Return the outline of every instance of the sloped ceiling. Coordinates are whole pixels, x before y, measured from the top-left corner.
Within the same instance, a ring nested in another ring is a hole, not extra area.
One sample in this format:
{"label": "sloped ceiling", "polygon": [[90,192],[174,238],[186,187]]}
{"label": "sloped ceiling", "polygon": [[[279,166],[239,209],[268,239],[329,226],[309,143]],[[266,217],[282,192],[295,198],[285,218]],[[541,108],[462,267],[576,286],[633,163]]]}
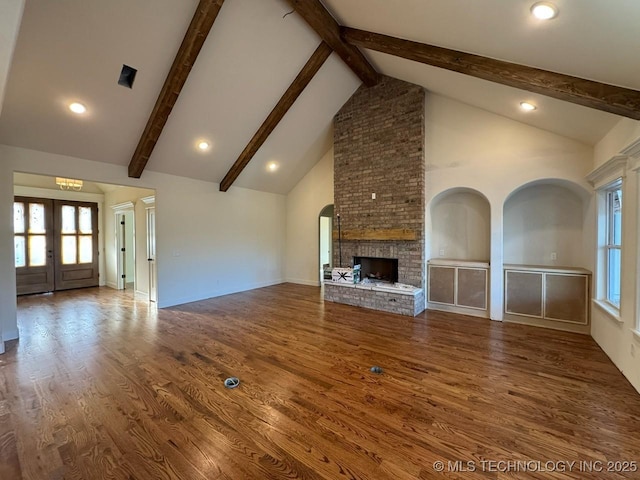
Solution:
{"label": "sloped ceiling", "polygon": [[[384,0],[322,0],[339,24],[352,27],[548,70],[633,89],[640,90],[640,63],[636,60],[640,45],[637,24],[640,17],[640,2],[633,0],[619,0],[608,2],[597,0],[552,0],[559,9],[557,18],[545,22],[533,18],[529,11],[536,0],[400,0],[391,2]],[[364,50],[365,54],[374,66],[385,74],[424,86],[429,91],[592,145],[601,139],[621,117],[588,108],[383,54]],[[527,115],[518,109],[520,101],[533,101],[539,109]]]}
{"label": "sloped ceiling", "polygon": [[[127,166],[198,2],[194,0],[27,0],[0,118],[0,143]],[[321,41],[297,14],[285,15],[292,8],[283,0],[226,0],[145,169],[219,182]],[[629,0],[611,2],[558,0],[561,16],[547,23],[535,22],[528,13],[533,1],[511,0],[323,0],[340,24],[510,61],[640,90],[640,62],[636,61],[640,40],[635,23],[640,16],[640,2]],[[332,139],[331,118],[361,83],[337,56],[331,56],[233,185],[286,194],[330,147]],[[620,117],[381,54],[363,51],[381,73],[422,85],[431,91],[593,145],[614,125]],[[122,63],[139,69],[133,89],[116,85]],[[73,100],[84,102],[89,110],[83,117],[73,116],[66,107]],[[525,116],[517,107],[521,100],[534,100],[540,108]],[[196,149],[197,141],[209,140],[212,149],[203,153]],[[265,165],[274,160],[281,166],[276,172],[268,172]]]}

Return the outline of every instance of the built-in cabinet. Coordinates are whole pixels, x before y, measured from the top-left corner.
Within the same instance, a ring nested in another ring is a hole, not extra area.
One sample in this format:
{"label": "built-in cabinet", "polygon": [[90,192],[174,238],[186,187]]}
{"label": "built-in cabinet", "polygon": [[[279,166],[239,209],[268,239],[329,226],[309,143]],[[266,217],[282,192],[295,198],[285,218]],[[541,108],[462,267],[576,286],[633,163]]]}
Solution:
{"label": "built-in cabinet", "polygon": [[485,262],[478,262],[457,260],[433,259],[428,262],[428,296],[427,300],[429,309],[449,311],[488,318],[488,300],[489,264]]}
{"label": "built-in cabinet", "polygon": [[505,300],[505,320],[559,329],[588,333],[589,319],[589,296],[591,280],[591,272],[581,268],[539,266],[531,265],[507,265],[504,268]]}
{"label": "built-in cabinet", "polygon": [[[427,308],[485,317],[493,316],[508,321],[584,333],[589,333],[591,273],[578,266],[590,266],[590,252],[585,249],[585,219],[589,218],[590,193],[577,184],[561,179],[541,179],[522,185],[505,198],[501,216],[495,218],[501,225],[495,228],[502,231],[502,238],[492,236],[493,212],[499,212],[499,205],[492,207],[484,193],[466,188],[452,188],[436,195],[430,203],[428,223],[431,227],[427,232],[431,259],[428,263],[427,296]],[[492,274],[488,264],[494,259],[494,270]],[[493,249],[492,242],[502,242]]]}

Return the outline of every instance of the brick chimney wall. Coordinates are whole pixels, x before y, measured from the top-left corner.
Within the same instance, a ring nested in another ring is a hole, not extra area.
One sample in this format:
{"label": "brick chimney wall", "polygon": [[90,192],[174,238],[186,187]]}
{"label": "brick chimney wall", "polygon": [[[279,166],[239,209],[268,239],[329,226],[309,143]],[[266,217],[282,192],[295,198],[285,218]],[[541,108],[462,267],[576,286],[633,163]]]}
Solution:
{"label": "brick chimney wall", "polygon": [[[340,215],[342,231],[371,229],[376,230],[403,229],[415,232],[416,240],[387,240],[383,241],[355,240],[342,241],[342,266],[351,266],[354,256],[397,258],[399,262],[399,282],[424,288],[425,270],[425,193],[424,130],[425,92],[422,87],[389,77],[383,77],[377,86],[371,87],[361,86],[334,117],[334,212]],[[340,265],[337,239],[334,243],[334,266]],[[337,222],[334,217],[334,234],[337,235]]]}

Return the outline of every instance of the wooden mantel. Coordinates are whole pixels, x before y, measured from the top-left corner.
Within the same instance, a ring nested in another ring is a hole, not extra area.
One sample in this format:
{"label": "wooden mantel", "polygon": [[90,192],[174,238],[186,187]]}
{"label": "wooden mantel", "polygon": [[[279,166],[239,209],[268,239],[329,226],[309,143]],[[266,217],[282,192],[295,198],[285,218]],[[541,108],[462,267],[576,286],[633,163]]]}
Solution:
{"label": "wooden mantel", "polygon": [[[367,241],[416,241],[418,237],[416,230],[406,229],[351,229],[349,230],[342,230],[341,235],[341,239],[344,241],[356,241],[360,240]],[[333,239],[338,241],[338,230],[333,230]]]}

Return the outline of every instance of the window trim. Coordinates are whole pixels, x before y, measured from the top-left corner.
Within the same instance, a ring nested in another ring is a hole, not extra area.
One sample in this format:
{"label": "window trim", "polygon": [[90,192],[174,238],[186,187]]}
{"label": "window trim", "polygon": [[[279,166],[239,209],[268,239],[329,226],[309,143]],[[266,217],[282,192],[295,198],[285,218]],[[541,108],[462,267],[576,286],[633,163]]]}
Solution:
{"label": "window trim", "polygon": [[[606,227],[604,249],[604,262],[602,275],[604,275],[604,295],[602,299],[615,310],[619,311],[621,302],[622,290],[621,292],[622,276],[622,240],[623,236],[622,213],[623,206],[622,177],[603,188],[605,199],[605,219]],[[615,250],[619,251],[620,261],[620,277],[618,281],[620,285],[620,298],[617,303],[611,299],[611,295],[610,288],[611,284],[610,271],[610,253]],[[615,208],[613,193],[620,190],[620,236],[618,244],[615,240],[615,224],[614,220]]]}
{"label": "window trim", "polygon": [[[621,291],[620,308],[607,300],[607,293],[608,267],[606,257],[608,252],[606,248],[608,231],[607,218],[607,192],[619,186],[622,191],[622,196],[625,197],[626,183],[626,175],[629,168],[629,157],[625,155],[616,155],[587,175],[587,179],[596,191],[596,250],[594,267],[595,273],[593,277],[594,281],[593,304],[609,318],[617,323],[624,323],[620,313],[620,309],[625,301]],[[621,262],[621,282],[624,277],[624,262]],[[621,221],[623,233],[625,227],[624,210]],[[624,255],[625,248],[621,246],[621,255]]]}

